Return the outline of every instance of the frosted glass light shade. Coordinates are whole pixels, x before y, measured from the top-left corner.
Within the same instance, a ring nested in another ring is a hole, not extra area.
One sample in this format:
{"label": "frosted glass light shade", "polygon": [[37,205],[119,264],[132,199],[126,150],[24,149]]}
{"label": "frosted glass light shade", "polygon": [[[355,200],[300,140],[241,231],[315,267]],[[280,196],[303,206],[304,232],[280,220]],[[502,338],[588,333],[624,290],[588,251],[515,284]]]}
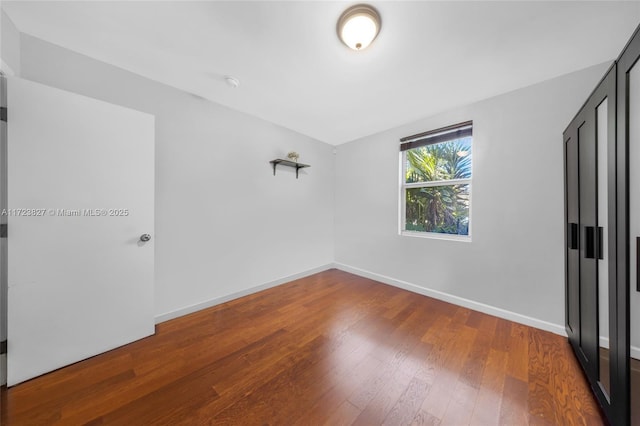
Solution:
{"label": "frosted glass light shade", "polygon": [[380,18],[378,13],[373,7],[366,5],[357,5],[348,9],[343,13],[338,21],[337,31],[340,39],[346,45],[352,49],[356,50],[360,50],[364,49],[371,44],[378,34],[380,29]]}

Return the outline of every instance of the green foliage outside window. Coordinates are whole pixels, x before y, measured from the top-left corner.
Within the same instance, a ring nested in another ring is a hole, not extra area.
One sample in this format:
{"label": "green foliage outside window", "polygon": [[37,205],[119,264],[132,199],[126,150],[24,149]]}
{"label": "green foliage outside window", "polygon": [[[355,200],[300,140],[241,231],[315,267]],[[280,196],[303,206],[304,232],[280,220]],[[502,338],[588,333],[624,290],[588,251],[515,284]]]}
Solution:
{"label": "green foliage outside window", "polygon": [[470,185],[466,183],[447,184],[446,180],[471,179],[471,137],[415,148],[406,151],[406,173],[405,180],[406,184],[417,183],[438,183],[420,187],[406,188],[405,197],[406,231],[414,231],[464,235],[469,235],[469,193]]}

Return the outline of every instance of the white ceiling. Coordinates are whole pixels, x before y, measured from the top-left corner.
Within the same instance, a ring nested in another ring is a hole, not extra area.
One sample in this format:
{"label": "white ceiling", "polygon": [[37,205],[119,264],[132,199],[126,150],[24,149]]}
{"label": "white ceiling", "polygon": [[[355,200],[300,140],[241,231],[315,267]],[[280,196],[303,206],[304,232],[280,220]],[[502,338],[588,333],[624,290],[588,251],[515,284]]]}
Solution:
{"label": "white ceiling", "polygon": [[[2,2],[2,7],[20,31],[264,119],[331,144],[343,143],[455,107],[522,87],[616,58],[640,20],[640,2],[411,2],[371,0],[382,16],[382,31],[369,49],[355,53],[340,43],[336,35],[336,20],[350,2],[210,2],[157,1],[135,2]],[[224,83],[224,75],[233,75],[241,81],[240,87],[232,90]]]}

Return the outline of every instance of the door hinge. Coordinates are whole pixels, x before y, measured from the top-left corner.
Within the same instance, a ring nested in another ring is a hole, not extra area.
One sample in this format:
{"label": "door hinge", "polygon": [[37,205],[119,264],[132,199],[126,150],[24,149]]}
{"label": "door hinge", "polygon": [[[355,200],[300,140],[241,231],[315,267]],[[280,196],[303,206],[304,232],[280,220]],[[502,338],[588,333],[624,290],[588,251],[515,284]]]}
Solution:
{"label": "door hinge", "polygon": [[0,107],[0,121],[2,121],[7,122],[7,107]]}
{"label": "door hinge", "polygon": [[7,340],[5,340],[0,342],[0,355],[7,354]]}
{"label": "door hinge", "polygon": [[0,238],[7,238],[8,230],[8,225],[6,224],[0,224]]}

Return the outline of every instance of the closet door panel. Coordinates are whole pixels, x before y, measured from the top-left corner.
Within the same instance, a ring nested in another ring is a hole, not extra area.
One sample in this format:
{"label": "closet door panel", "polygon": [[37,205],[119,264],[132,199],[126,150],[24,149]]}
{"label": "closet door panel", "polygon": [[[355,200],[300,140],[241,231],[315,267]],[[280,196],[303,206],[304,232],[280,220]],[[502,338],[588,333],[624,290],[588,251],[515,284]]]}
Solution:
{"label": "closet door panel", "polygon": [[583,362],[588,375],[594,378],[598,376],[597,366],[598,330],[597,282],[598,272],[596,243],[597,239],[597,203],[596,160],[597,156],[594,120],[588,119],[578,128],[579,187],[580,231],[581,242],[580,247],[580,349],[579,356],[583,356]]}
{"label": "closet door panel", "polygon": [[618,309],[616,297],[616,280],[615,269],[616,247],[615,184],[615,159],[616,137],[615,133],[616,93],[616,68],[615,63],[593,94],[591,102],[591,109],[595,124],[597,159],[597,224],[598,228],[596,246],[598,275],[597,279],[598,293],[598,324],[599,338],[598,359],[599,363],[597,380],[593,386],[597,397],[611,423],[615,417],[612,401],[619,396],[612,380],[618,370],[617,349],[612,343],[617,341],[618,334],[615,314]]}
{"label": "closet door panel", "polygon": [[640,75],[640,66],[637,61],[640,56],[640,46],[635,36],[623,54],[620,61],[619,83],[624,94],[625,103],[619,106],[619,119],[624,118],[622,129],[624,142],[618,151],[618,167],[622,169],[618,179],[619,191],[624,190],[618,208],[625,208],[628,214],[625,218],[625,237],[619,236],[626,243],[619,254],[623,253],[625,262],[618,268],[620,298],[626,298],[626,309],[627,319],[622,325],[627,327],[626,334],[627,344],[625,350],[623,367],[627,372],[624,377],[630,392],[630,416],[632,425],[640,425],[640,311],[640,293],[638,293],[638,243],[640,235]]}
{"label": "closet door panel", "polygon": [[640,66],[637,62],[629,71],[627,80],[628,108],[629,117],[628,126],[628,161],[629,167],[628,171],[629,237],[629,267],[628,271],[629,281],[629,311],[630,325],[629,329],[630,339],[630,355],[629,364],[631,392],[631,416],[633,424],[640,424],[640,363],[640,298],[638,278],[638,268],[640,267],[638,259],[638,245],[640,241],[640,184],[640,135],[640,121],[637,117],[640,112]]}
{"label": "closet door panel", "polygon": [[615,197],[615,185],[611,188],[610,181],[615,180],[615,92],[616,71],[614,65],[593,92],[565,132],[565,174],[567,239],[566,258],[567,332],[574,351],[607,418],[614,419],[611,402],[613,393],[612,378],[616,373],[618,366],[615,359],[616,349],[610,350],[610,339],[615,342],[617,334],[614,314],[617,310],[615,294],[615,274],[611,277],[610,259],[615,259],[615,231],[615,211],[610,206]]}
{"label": "closet door panel", "polygon": [[615,424],[627,424],[640,425],[640,368],[637,360],[631,356],[639,357],[636,350],[631,351],[640,335],[637,313],[638,305],[637,285],[634,281],[637,268],[636,249],[636,237],[640,236],[639,213],[636,198],[640,189],[640,185],[636,171],[640,168],[638,151],[640,143],[640,132],[637,124],[640,119],[640,69],[637,63],[640,58],[640,36],[637,30],[617,61],[617,100],[616,195],[615,201],[617,226],[616,231],[616,296],[618,307],[615,318],[618,335],[616,342],[611,341],[617,352],[618,368],[612,382],[612,392],[619,392],[620,398],[612,398],[612,403],[617,404],[616,412],[619,416]]}
{"label": "closet door panel", "polygon": [[579,221],[579,202],[578,193],[579,189],[578,154],[578,141],[575,127],[571,127],[565,134],[565,157],[566,223],[566,259],[567,263],[566,276],[566,310],[567,332],[570,340],[575,347],[579,347],[580,337],[580,306],[579,277],[580,257],[579,246],[580,242]]}
{"label": "closet door panel", "polygon": [[610,379],[610,353],[609,349],[610,325],[609,317],[610,312],[609,260],[608,247],[609,249],[608,204],[607,169],[608,149],[607,151],[609,113],[608,108],[609,101],[607,97],[596,109],[597,162],[597,184],[598,206],[597,212],[598,220],[598,233],[599,241],[597,241],[598,251],[598,302],[599,358],[599,375],[598,380],[602,390],[608,398],[611,392]]}

